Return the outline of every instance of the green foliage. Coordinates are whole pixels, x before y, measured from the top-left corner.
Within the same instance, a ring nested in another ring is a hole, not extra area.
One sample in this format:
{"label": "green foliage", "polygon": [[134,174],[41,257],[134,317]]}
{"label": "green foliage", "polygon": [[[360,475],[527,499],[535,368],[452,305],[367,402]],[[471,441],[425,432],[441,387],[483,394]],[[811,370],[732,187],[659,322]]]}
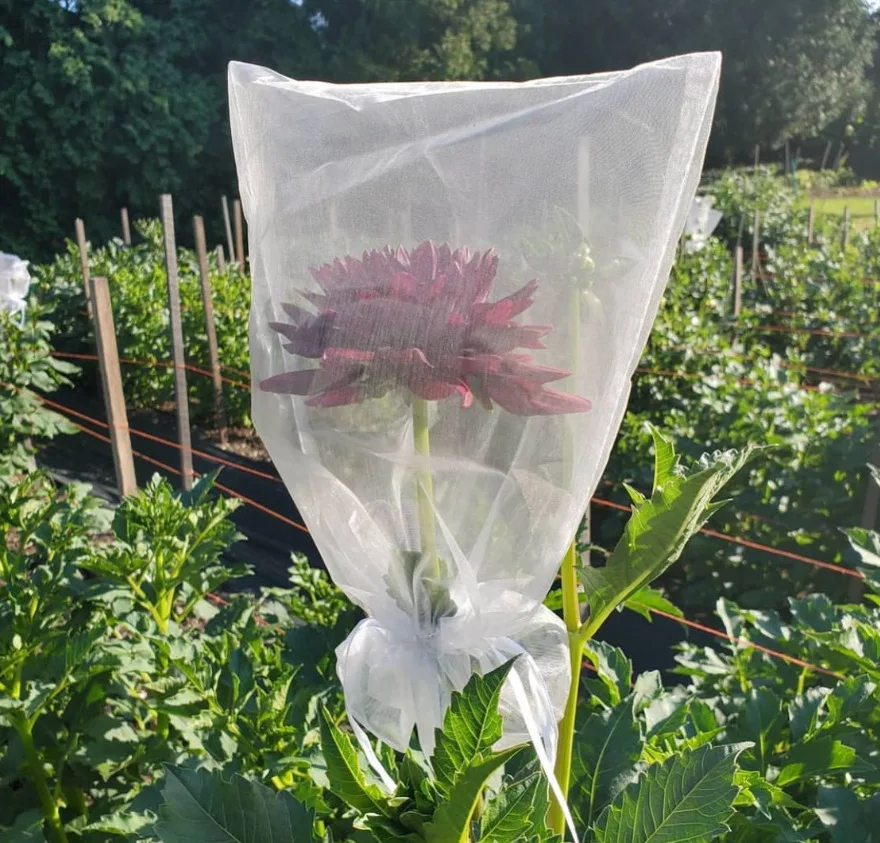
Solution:
{"label": "green foliage", "polygon": [[692,752],[687,751],[649,769],[642,779],[631,785],[608,807],[597,825],[597,840],[601,843],[649,843],[679,843],[683,841],[710,841],[729,829],[725,821],[733,814],[733,802],[739,789],[733,784],[736,757],[743,747],[702,747]]}
{"label": "green foliage", "polygon": [[5,142],[0,157],[0,184],[4,199],[0,220],[6,249],[31,257],[44,254],[70,232],[75,216],[85,217],[90,234],[104,240],[119,232],[118,208],[125,205],[137,213],[153,213],[159,192],[173,192],[183,219],[214,208],[219,239],[219,196],[231,192],[235,182],[226,106],[226,67],[230,58],[266,62],[295,75],[314,77],[319,66],[313,62],[321,40],[302,5],[279,0],[262,0],[245,5],[229,0],[194,0],[185,4],[107,0],[36,0],[32,3],[0,3],[0,75],[17,82],[0,90]]}
{"label": "green foliage", "polygon": [[[189,494],[174,494],[166,482],[154,480],[141,494],[125,500],[113,517],[77,486],[60,493],[39,473],[20,480],[7,479],[0,488],[0,790],[16,793],[15,799],[0,799],[0,827],[4,841],[9,833],[39,840],[40,826],[52,843],[83,837],[84,843],[98,843],[127,837],[156,819],[146,784],[163,778],[163,764],[185,760],[230,773],[249,773],[333,818],[312,779],[319,703],[339,710],[339,698],[331,672],[321,665],[328,653],[289,648],[280,618],[289,623],[282,590],[255,598],[230,595],[219,609],[205,598],[238,572],[220,556],[237,536],[229,521],[230,503],[210,496],[210,477]],[[318,641],[325,647],[341,634],[330,629]]]}
{"label": "green foliage", "polygon": [[[122,362],[123,387],[130,406],[158,409],[170,405],[174,397],[174,374],[170,362],[170,334],[164,249],[158,220],[138,221],[134,225],[144,240],[132,248],[113,240],[102,248],[89,247],[91,275],[109,278],[118,346]],[[250,378],[235,373],[250,371],[247,326],[249,307],[249,286],[234,262],[227,264],[226,272],[220,273],[214,253],[208,256],[219,358],[230,374],[224,386],[224,400],[230,424],[249,424],[250,393],[245,382]],[[210,361],[198,265],[195,253],[181,248],[178,255],[181,313],[187,363],[203,372],[188,372],[188,389],[194,418],[210,425],[213,420],[213,386],[208,373]],[[84,299],[78,249],[69,241],[65,252],[52,263],[35,269],[43,287],[52,290],[60,321],[65,327],[62,350],[75,353],[94,353],[90,326],[84,316]],[[98,377],[94,365],[90,375]]]}
{"label": "green foliage", "polygon": [[63,417],[47,408],[35,392],[49,393],[70,382],[68,377],[78,371],[76,367],[52,357],[50,340],[56,329],[49,318],[52,314],[52,308],[42,305],[32,292],[23,323],[19,325],[17,317],[12,317],[4,311],[0,311],[0,476],[12,470],[28,470],[32,468],[35,440],[54,437],[63,433],[71,433],[75,430]]}
{"label": "green foliage", "polygon": [[181,768],[168,768],[163,789],[163,804],[159,812],[160,818],[152,830],[161,843],[188,843],[194,836],[219,843],[254,843],[319,840],[313,833],[313,814],[287,792],[277,793],[264,786],[237,776],[228,781],[219,776],[212,776],[204,770],[193,771]]}
{"label": "green foliage", "polygon": [[[630,406],[605,475],[614,487],[600,486],[599,497],[625,501],[624,483],[644,490],[651,482],[646,456],[653,440],[646,432],[648,422],[663,429],[688,459],[697,459],[720,443],[742,451],[751,441],[774,446],[746,467],[730,486],[731,503],[713,516],[712,528],[720,533],[822,561],[844,565],[849,545],[833,525],[857,523],[862,509],[869,457],[875,440],[872,382],[878,376],[876,348],[876,289],[862,282],[880,270],[877,231],[856,235],[845,250],[837,230],[817,227],[814,245],[806,244],[806,214],[791,212],[791,200],[778,179],[761,170],[758,174],[728,173],[707,185],[728,215],[729,227],[722,232],[732,246],[744,211],[746,261],[750,254],[751,205],[766,202],[764,280],[752,285],[747,263],[741,317],[733,324],[731,292],[732,263],[725,247],[713,239],[701,253],[679,255],[651,338],[634,379]],[[719,594],[751,608],[784,608],[791,593],[824,591],[835,599],[844,598],[847,578],[735,543],[698,533],[687,546],[678,565],[666,574],[663,585],[672,599],[689,613],[710,611]],[[592,542],[609,547],[620,534],[623,517],[595,504],[592,509]],[[863,335],[841,337],[768,331],[762,325]]]}
{"label": "green foliage", "polygon": [[227,519],[238,507],[239,502],[228,498],[209,499],[209,495],[217,472],[200,479],[191,492],[175,493],[167,482],[156,476],[140,494],[123,500],[114,517],[113,527],[117,540],[106,553],[83,564],[86,569],[103,576],[107,582],[128,586],[140,606],[155,620],[160,633],[167,633],[169,622],[184,623],[206,594],[231,578],[248,573],[248,568],[220,563],[220,555],[235,541],[241,538]]}
{"label": "green foliage", "polygon": [[834,121],[857,116],[871,94],[867,74],[874,50],[876,29],[868,5],[858,0],[783,0],[769,5],[760,0],[747,0],[734,4],[719,1],[675,0],[660,4],[645,0],[632,0],[626,4],[603,0],[584,5],[561,0],[539,3],[534,0],[512,0],[517,18],[527,26],[520,49],[547,75],[594,72],[628,67],[643,61],[694,51],[719,50],[726,57],[710,153],[719,165],[732,159],[749,161],[755,144],[776,150],[790,137],[816,137]]}
{"label": "green foliage", "polygon": [[627,486],[633,506],[633,513],[618,544],[603,566],[581,568],[580,576],[590,611],[586,637],[592,637],[614,609],[650,583],[678,559],[688,541],[723,503],[713,502],[724,486],[751,460],[753,452],[750,447],[739,454],[729,453],[718,456],[713,461],[705,460],[698,471],[688,476],[683,473],[672,443],[655,429],[651,428],[655,452],[655,465],[651,499]]}
{"label": "green foliage", "polygon": [[[877,654],[880,641],[880,610],[876,606],[876,582],[869,581],[869,604],[835,606],[824,594],[789,599],[788,621],[775,612],[746,611],[722,599],[717,609],[730,635],[737,637],[724,654],[687,645],[679,657],[680,671],[691,678],[688,698],[705,701],[728,739],[750,741],[753,746],[743,754],[740,782],[744,789],[733,824],[735,841],[757,843],[787,832],[794,839],[809,839],[824,826],[832,840],[876,840],[877,793],[880,786],[880,765],[876,764],[880,738]],[[785,663],[744,643],[775,650],[798,661]]]}

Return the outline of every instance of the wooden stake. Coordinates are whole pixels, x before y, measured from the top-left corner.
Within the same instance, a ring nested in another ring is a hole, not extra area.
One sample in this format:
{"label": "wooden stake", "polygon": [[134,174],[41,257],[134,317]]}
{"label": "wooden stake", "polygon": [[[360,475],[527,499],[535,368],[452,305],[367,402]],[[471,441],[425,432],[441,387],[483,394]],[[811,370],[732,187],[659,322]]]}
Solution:
{"label": "wooden stake", "polygon": [[874,199],[874,217],[875,227],[880,225],[880,199]]}
{"label": "wooden stake", "polygon": [[222,196],[222,207],[225,231],[226,235],[228,252],[230,261],[235,261],[235,253],[228,201],[226,196]]}
{"label": "wooden stake", "polygon": [[234,225],[235,229],[236,259],[239,265],[241,272],[245,273],[245,259],[243,231],[242,209],[240,200],[236,199],[234,202]]}
{"label": "wooden stake", "polygon": [[[875,480],[869,468],[868,475],[868,483],[859,526],[867,530],[875,530],[878,525],[878,513],[880,513],[880,485]],[[849,599],[854,602],[860,602],[864,594],[864,582],[854,579],[850,582]],[[880,423],[874,428],[878,437],[871,459],[871,466],[880,467]]]}
{"label": "wooden stake", "polygon": [[785,177],[787,178],[791,175],[790,160],[790,145],[788,140],[786,140],[784,150],[784,157]]}
{"label": "wooden stake", "polygon": [[204,224],[202,216],[194,216],[195,242],[199,265],[203,306],[205,315],[213,388],[215,422],[219,431],[221,445],[227,443],[227,426],[223,395],[223,389],[215,324]]}
{"label": "wooden stake", "polygon": [[740,315],[742,307],[742,288],[743,266],[743,250],[742,246],[738,244],[735,248],[734,269],[733,313],[734,319],[738,319]]}
{"label": "wooden stake", "polygon": [[92,309],[90,285],[90,271],[88,255],[88,246],[85,233],[83,220],[78,217],[75,221],[75,228],[77,244],[79,249],[82,274],[88,315],[90,320],[92,319]]}
{"label": "wooden stake", "polygon": [[814,238],[815,216],[815,206],[811,204],[808,211],[807,234],[807,244],[812,246]]}
{"label": "wooden stake", "polygon": [[756,172],[758,168],[760,160],[760,146],[755,144],[754,153],[754,166],[753,168]]}
{"label": "wooden stake", "polygon": [[218,245],[216,248],[216,254],[217,258],[218,270],[221,274],[225,274],[226,270],[226,262],[224,254],[224,250],[222,245]]}
{"label": "wooden stake", "polygon": [[843,233],[842,242],[844,249],[849,245],[850,227],[850,210],[848,205],[844,207],[843,224]]}
{"label": "wooden stake", "polygon": [[753,220],[753,237],[752,250],[751,273],[751,281],[756,284],[758,278],[759,258],[759,240],[760,218],[759,211],[755,210]]}
{"label": "wooden stake", "polygon": [[128,211],[126,207],[122,207],[121,210],[121,222],[123,243],[129,247],[131,244],[131,236]]}
{"label": "wooden stake", "polygon": [[825,171],[831,152],[833,145],[832,141],[827,141],[826,148],[822,160],[820,170]]}
{"label": "wooden stake", "polygon": [[160,215],[163,227],[173,360],[174,360],[175,391],[182,484],[183,488],[188,491],[192,488],[194,475],[193,471],[191,438],[184,350],[179,293],[178,272],[173,214],[172,196],[163,193],[160,200]]}
{"label": "wooden stake", "polygon": [[93,305],[97,353],[118,490],[121,496],[126,497],[137,493],[137,484],[124,396],[111,301],[107,279],[102,277],[90,278],[90,295]]}

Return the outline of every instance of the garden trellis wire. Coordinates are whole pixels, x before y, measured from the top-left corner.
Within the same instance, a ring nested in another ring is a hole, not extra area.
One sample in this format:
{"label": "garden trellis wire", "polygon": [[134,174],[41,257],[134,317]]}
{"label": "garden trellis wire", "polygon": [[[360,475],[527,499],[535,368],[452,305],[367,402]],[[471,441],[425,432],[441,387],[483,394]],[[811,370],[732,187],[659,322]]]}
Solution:
{"label": "garden trellis wire", "polygon": [[[864,579],[859,571],[766,545],[744,538],[723,533],[703,527],[699,532],[710,537],[790,560],[796,561],[857,579]],[[281,483],[281,478],[193,448],[193,454],[201,458],[235,470],[240,470],[276,483]],[[105,421],[83,413],[42,396],[38,396],[48,407],[104,428],[109,427]],[[219,484],[215,484],[220,488],[275,517],[303,532],[308,533],[307,527],[243,496],[237,492],[225,489]],[[172,440],[130,427],[130,434],[176,449],[180,448],[180,444]],[[632,512],[630,506],[594,496],[591,503],[625,512]],[[155,463],[156,461],[137,452],[132,453],[148,462]]]}
{"label": "garden trellis wire", "polygon": [[[842,675],[821,666],[810,663],[744,638],[735,636],[684,617],[675,615],[646,605],[637,604],[655,616],[676,622],[693,629],[722,639],[742,647],[750,648],[777,659],[836,679],[844,679]],[[217,489],[290,525],[307,532],[306,527],[219,483],[214,482]],[[108,426],[101,420],[81,413],[42,396],[38,396],[46,405],[61,412],[66,412],[100,426]],[[154,458],[137,451],[133,451],[134,456],[164,471],[180,477],[180,470]],[[70,422],[82,432],[109,445],[110,438],[76,422]],[[592,502],[625,510],[631,508],[593,497]],[[819,563],[824,567],[861,577],[860,574],[825,563]],[[787,553],[792,558],[815,564],[819,561]],[[157,437],[151,437],[175,448],[177,443]],[[780,552],[754,543],[758,548],[775,553]],[[207,454],[205,458],[220,462],[226,462]],[[584,666],[595,671],[595,667],[585,660]],[[718,534],[714,535],[737,541],[745,541]],[[234,463],[225,463],[234,468],[242,468]],[[210,598],[220,600],[224,599],[212,594]],[[132,429],[134,436],[143,433]],[[197,470],[194,475],[201,476]]]}

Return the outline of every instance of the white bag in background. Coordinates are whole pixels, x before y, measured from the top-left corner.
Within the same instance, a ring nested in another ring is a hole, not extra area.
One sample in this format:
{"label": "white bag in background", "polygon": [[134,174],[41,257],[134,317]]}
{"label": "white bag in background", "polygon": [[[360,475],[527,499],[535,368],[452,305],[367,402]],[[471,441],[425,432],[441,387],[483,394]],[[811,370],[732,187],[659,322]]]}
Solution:
{"label": "white bag in background", "polygon": [[18,315],[21,325],[24,321],[24,316],[27,304],[26,299],[29,290],[31,279],[28,269],[28,262],[21,259],[14,255],[0,252],[0,308],[11,315]]}
{"label": "white bag in background", "polygon": [[704,248],[706,242],[715,230],[723,217],[722,213],[713,208],[714,197],[708,195],[694,197],[685,225],[685,241],[683,245],[685,253],[692,253],[700,251]]}
{"label": "white bag in background", "polygon": [[253,420],[338,586],[369,615],[338,650],[338,667],[351,719],[400,751],[409,744],[414,726],[423,749],[429,752],[452,690],[462,688],[471,674],[519,657],[502,698],[506,746],[539,736],[551,759],[570,678],[567,636],[562,622],[542,604],[609,456],[627,401],[631,379],[654,319],[699,178],[721,68],[719,54],[695,54],[609,74],[518,83],[434,83],[339,85],[291,80],[264,68],[233,62],[229,76],[233,141],[249,235],[253,286],[251,320]]}

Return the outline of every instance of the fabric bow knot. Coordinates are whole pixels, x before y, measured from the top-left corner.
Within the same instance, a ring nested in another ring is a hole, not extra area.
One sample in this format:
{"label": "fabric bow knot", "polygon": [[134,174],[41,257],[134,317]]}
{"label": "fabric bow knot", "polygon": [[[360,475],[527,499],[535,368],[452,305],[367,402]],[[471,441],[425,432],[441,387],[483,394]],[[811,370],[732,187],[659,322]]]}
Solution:
{"label": "fabric bow knot", "polygon": [[363,619],[337,650],[337,671],[343,688],[349,720],[368,760],[390,791],[395,783],[381,765],[366,736],[365,729],[401,753],[408,748],[413,729],[427,758],[435,748],[435,729],[440,727],[453,691],[461,691],[474,672],[484,674],[515,659],[501,696],[499,707],[505,730],[495,749],[531,742],[560,804],[566,804],[553,774],[557,740],[557,724],[563,712],[571,675],[566,628],[560,619],[542,604],[511,589],[504,583],[471,584],[471,594],[462,594],[461,582],[454,584],[450,595],[456,607],[451,615],[420,622],[410,614],[389,606],[380,616]]}

